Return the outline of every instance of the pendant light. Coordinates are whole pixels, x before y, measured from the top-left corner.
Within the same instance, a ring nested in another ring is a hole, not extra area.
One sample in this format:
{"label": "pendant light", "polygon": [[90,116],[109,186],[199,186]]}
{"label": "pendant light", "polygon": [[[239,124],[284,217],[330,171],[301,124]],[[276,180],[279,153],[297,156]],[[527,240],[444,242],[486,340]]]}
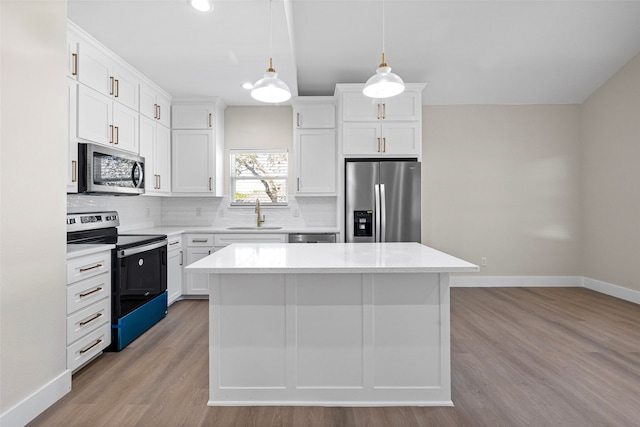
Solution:
{"label": "pendant light", "polygon": [[263,78],[259,80],[254,84],[250,95],[256,100],[267,103],[278,103],[286,101],[291,98],[291,94],[287,84],[277,77],[276,71],[273,67],[271,54],[272,46],[272,13],[271,0],[269,0],[269,52],[270,56],[269,63],[269,67],[266,71]]}
{"label": "pendant light", "polygon": [[384,0],[382,0],[382,61],[373,76],[368,79],[363,90],[363,94],[368,97],[375,98],[388,98],[399,94],[403,92],[405,88],[403,80],[396,74],[391,72],[391,67],[389,67],[385,60],[385,7]]}

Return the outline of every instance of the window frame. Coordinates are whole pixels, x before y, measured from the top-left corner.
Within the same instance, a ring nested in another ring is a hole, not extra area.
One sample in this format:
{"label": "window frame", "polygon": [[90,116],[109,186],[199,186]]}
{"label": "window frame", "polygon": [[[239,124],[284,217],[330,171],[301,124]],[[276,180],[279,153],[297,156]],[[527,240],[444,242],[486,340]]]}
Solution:
{"label": "window frame", "polygon": [[230,192],[230,206],[237,207],[254,207],[256,203],[246,203],[236,202],[236,181],[260,181],[261,177],[236,177],[235,174],[236,167],[235,156],[239,154],[285,154],[287,163],[286,174],[282,175],[265,175],[262,179],[273,179],[282,180],[286,183],[285,202],[261,202],[261,207],[285,207],[289,205],[289,189],[290,161],[289,150],[283,148],[279,149],[229,149],[229,156],[230,166],[229,170]]}

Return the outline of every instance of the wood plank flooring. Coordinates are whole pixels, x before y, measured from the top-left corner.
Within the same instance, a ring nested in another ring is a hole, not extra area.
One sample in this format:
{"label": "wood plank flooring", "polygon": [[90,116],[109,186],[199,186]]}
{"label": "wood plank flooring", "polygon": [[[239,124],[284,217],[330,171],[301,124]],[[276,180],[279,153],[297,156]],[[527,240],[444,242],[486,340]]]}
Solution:
{"label": "wood plank flooring", "polygon": [[72,391],[33,421],[29,426],[168,426],[264,427],[277,426],[386,426],[640,426],[640,306],[581,288],[451,288],[452,397],[455,407],[433,408],[409,407],[370,408],[296,407],[208,407],[208,303],[204,301],[180,301],[171,306],[167,317],[120,353],[107,353],[74,376]]}

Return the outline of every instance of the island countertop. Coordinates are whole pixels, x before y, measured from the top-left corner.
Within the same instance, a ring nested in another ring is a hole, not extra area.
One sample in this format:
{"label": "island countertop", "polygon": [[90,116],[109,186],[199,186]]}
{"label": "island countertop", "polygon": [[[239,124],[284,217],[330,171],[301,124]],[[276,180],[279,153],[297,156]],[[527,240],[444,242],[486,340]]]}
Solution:
{"label": "island countertop", "polygon": [[347,243],[325,244],[248,244],[233,244],[202,259],[186,267],[188,273],[256,274],[275,273],[444,273],[475,272],[479,270],[478,266],[418,243]]}

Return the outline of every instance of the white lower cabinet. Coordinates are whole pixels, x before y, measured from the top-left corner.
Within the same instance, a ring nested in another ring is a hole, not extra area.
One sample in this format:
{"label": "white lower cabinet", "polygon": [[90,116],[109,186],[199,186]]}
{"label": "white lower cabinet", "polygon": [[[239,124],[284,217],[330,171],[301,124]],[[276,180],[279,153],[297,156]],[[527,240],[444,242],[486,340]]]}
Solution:
{"label": "white lower cabinet", "polygon": [[76,371],[103,351],[111,342],[111,254],[109,250],[101,252],[67,259],[67,332],[66,336],[67,352],[67,370]]}
{"label": "white lower cabinet", "polygon": [[[214,234],[185,234],[187,266],[213,253],[214,251]],[[183,295],[188,296],[200,296],[209,294],[208,277],[210,276],[206,274],[186,274],[183,289]]]}
{"label": "white lower cabinet", "polygon": [[184,254],[182,244],[182,235],[170,237],[168,243],[168,264],[167,280],[168,302],[169,305],[179,299],[182,295],[182,283],[184,259]]}

